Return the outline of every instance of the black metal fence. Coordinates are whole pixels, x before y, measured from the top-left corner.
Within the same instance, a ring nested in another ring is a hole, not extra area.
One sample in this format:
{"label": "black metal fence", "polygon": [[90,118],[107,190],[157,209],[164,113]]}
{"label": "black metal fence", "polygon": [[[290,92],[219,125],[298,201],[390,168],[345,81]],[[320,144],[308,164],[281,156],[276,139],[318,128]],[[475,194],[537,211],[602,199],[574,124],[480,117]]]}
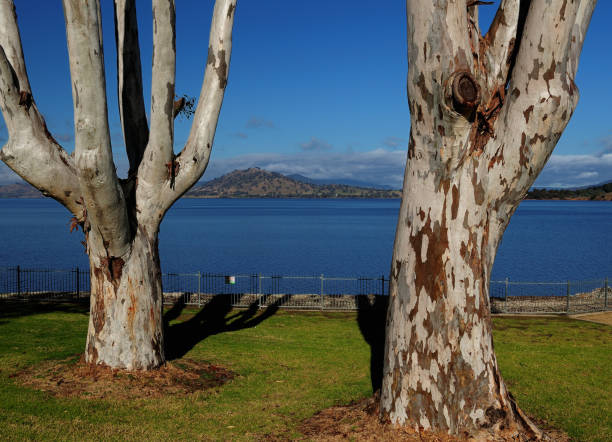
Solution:
{"label": "black metal fence", "polygon": [[[368,296],[373,303],[374,296],[387,296],[389,291],[389,281],[385,276],[375,277],[331,277],[323,275],[301,276],[246,274],[198,273],[163,273],[164,302],[171,304],[179,301],[189,305],[203,306],[215,296],[230,296],[232,305],[236,307],[248,307],[254,304],[264,307],[274,304],[285,308],[319,310],[358,310],[360,295]],[[492,313],[573,313],[605,311],[610,309],[609,298],[612,294],[606,278],[594,280],[538,283],[533,282],[495,281],[490,282],[490,304]],[[54,270],[24,269],[18,266],[11,268],[0,268],[0,299],[54,301],[88,299],[90,288],[89,271],[77,268],[70,270]]]}

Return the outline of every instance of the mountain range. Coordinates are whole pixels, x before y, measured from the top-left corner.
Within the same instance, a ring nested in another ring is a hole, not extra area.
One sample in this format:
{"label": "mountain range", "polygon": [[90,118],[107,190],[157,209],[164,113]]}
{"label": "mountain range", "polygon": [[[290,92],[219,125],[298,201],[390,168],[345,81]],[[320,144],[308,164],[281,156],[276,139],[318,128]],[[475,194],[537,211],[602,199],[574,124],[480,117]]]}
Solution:
{"label": "mountain range", "polygon": [[300,176],[286,176],[276,172],[271,172],[258,168],[251,168],[244,170],[237,170],[192,188],[185,196],[193,198],[397,198],[401,197],[401,192],[396,190],[353,186],[345,184],[318,184],[313,180]]}
{"label": "mountain range", "polygon": [[[288,176],[254,167],[244,170],[236,170],[215,179],[195,186],[184,196],[190,198],[401,198],[401,191],[369,183],[353,180],[318,180],[295,174]],[[572,189],[533,189],[527,194],[527,199],[595,200],[612,201],[612,180],[598,185]],[[22,182],[8,185],[0,186],[0,198],[38,198],[43,196],[38,190],[26,183]]]}

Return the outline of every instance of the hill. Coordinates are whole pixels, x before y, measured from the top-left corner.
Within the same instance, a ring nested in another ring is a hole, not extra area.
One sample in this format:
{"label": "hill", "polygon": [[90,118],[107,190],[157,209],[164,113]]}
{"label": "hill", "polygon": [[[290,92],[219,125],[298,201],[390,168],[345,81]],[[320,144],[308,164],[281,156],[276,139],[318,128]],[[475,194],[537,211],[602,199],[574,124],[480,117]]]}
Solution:
{"label": "hill", "polygon": [[192,188],[185,197],[198,198],[400,198],[402,193],[398,190],[388,190],[357,187],[341,184],[333,184],[321,185],[297,180],[275,172],[271,172],[256,168],[252,168],[244,170],[236,170],[206,183]]}
{"label": "hill", "polygon": [[394,190],[393,187],[385,185],[372,183],[367,182],[358,180],[338,178],[339,179],[315,179],[311,178],[298,174],[287,175],[288,178],[294,179],[294,180],[311,184],[323,185],[334,184],[339,184],[346,185],[354,187],[367,188],[371,188],[381,190]]}
{"label": "hill", "polygon": [[[287,176],[257,168],[252,168],[244,170],[236,170],[220,177],[194,187],[184,196],[192,198],[401,198],[401,191],[382,188],[370,188],[368,183],[363,183],[365,187],[342,184],[318,184],[319,180],[314,180],[301,176]],[[612,201],[612,182],[606,182],[598,185],[571,189],[532,189],[527,195],[526,199],[541,200],[587,200]],[[0,198],[39,198],[43,196],[36,188],[24,182],[0,186]]]}
{"label": "hill", "polygon": [[544,200],[583,200],[606,201],[612,201],[612,182],[610,182],[599,185],[574,189],[533,189],[527,193],[527,199]]}
{"label": "hill", "polygon": [[40,198],[43,196],[41,192],[34,187],[24,182],[25,183],[18,183],[7,185],[0,186],[0,198]]}

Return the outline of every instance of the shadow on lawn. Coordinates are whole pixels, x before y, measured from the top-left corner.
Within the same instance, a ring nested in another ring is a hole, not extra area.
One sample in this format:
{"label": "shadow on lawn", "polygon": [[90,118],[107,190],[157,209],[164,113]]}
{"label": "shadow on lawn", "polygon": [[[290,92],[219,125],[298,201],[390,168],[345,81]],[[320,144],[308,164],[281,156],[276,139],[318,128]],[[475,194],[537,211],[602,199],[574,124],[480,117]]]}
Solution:
{"label": "shadow on lawn", "polygon": [[10,318],[41,314],[55,312],[72,313],[76,313],[85,315],[89,314],[89,302],[57,302],[51,301],[47,302],[41,301],[10,301],[0,301],[0,318]]}
{"label": "shadow on lawn", "polygon": [[178,318],[185,307],[184,302],[180,301],[176,303],[164,315],[166,351],[166,360],[172,360],[181,358],[197,344],[209,336],[225,332],[240,330],[256,326],[275,314],[286,300],[284,296],[261,311],[257,302],[251,304],[248,309],[237,311],[228,316],[233,309],[230,296],[215,296],[194,316],[185,321],[170,325],[171,321]]}
{"label": "shadow on lawn", "polygon": [[360,330],[364,338],[369,345],[371,353],[370,360],[371,379],[372,391],[375,392],[381,388],[382,384],[384,357],[385,334],[386,316],[388,304],[388,296],[375,296],[372,303],[367,296],[361,295],[357,297],[358,312],[357,319]]}

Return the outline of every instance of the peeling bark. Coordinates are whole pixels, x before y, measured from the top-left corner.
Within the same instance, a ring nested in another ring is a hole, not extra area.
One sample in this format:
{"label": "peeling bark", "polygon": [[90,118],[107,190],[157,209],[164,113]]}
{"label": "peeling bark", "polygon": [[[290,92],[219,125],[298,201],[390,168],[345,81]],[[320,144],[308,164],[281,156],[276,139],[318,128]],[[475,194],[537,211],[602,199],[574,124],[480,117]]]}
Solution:
{"label": "peeling bark", "polygon": [[152,235],[141,229],[134,239],[130,253],[124,257],[100,256],[100,250],[90,249],[91,289],[90,317],[86,349],[86,361],[95,364],[102,364],[117,368],[133,370],[154,368],[165,362],[163,333],[161,272],[156,238],[157,232]]}
{"label": "peeling bark", "polygon": [[0,105],[9,133],[9,141],[0,151],[0,159],[30,183],[68,208],[73,215],[70,228],[82,227],[91,269],[91,311],[85,358],[90,363],[130,369],[153,369],[164,362],[161,275],[157,245],[158,228],[164,215],[177,198],[200,178],[206,168],[227,81],[233,23],[236,0],[217,0],[213,14],[209,46],[216,55],[214,62],[209,59],[192,133],[185,149],[193,160],[183,163],[179,155],[174,155],[175,8],[174,0],[153,0],[154,40],[154,58],[152,70],[151,131],[149,135],[142,94],[142,77],[135,5],[135,0],[115,0],[115,18],[118,72],[118,103],[130,167],[128,178],[122,181],[117,177],[113,160],[107,113],[101,18],[99,0],[63,0],[70,65],[75,121],[75,155],[68,155],[49,132],[29,86],[13,0],[0,0]]}
{"label": "peeling bark", "polygon": [[397,424],[485,440],[499,434],[540,437],[540,432],[515,404],[501,377],[493,348],[488,293],[490,275],[498,244],[512,214],[545,164],[577,103],[578,92],[573,80],[588,21],[596,2],[589,0],[569,2],[536,2],[502,1],[487,37],[479,35],[477,1],[407,1],[408,37],[408,97],[411,114],[410,142],[393,255],[381,401],[381,416]]}

